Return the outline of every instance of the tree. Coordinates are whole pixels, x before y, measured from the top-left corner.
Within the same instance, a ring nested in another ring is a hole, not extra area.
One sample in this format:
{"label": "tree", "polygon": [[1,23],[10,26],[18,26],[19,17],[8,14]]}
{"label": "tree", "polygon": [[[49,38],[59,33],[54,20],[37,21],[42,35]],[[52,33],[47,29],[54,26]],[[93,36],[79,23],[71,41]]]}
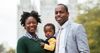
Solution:
{"label": "tree", "polygon": [[2,53],[5,49],[3,45],[4,44],[0,44],[0,53]]}
{"label": "tree", "polygon": [[[79,10],[78,8],[79,12],[79,15],[77,17],[77,22],[82,23],[86,29],[87,35],[88,33],[89,44],[91,53],[100,53],[100,37],[99,39],[100,35],[100,14],[99,16],[100,12],[100,8],[98,4],[100,4],[100,0],[96,0],[94,1],[98,1],[95,5],[93,4],[94,0],[89,0],[87,1],[88,5],[90,4],[91,6],[87,6],[87,4],[82,4],[78,6]],[[83,10],[83,13],[80,13],[80,10]],[[81,7],[81,5],[82,5],[82,6]],[[92,6],[92,5],[93,5],[94,6]],[[87,8],[88,8],[88,9],[87,10]]]}
{"label": "tree", "polygon": [[12,48],[8,48],[10,49],[6,52],[9,53],[15,53],[15,49]]}

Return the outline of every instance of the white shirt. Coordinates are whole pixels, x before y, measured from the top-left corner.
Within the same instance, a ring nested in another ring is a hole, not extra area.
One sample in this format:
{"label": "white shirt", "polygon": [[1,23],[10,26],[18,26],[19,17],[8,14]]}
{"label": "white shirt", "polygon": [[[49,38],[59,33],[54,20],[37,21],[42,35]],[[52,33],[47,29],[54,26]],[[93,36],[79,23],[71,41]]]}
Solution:
{"label": "white shirt", "polygon": [[65,47],[66,41],[65,43],[66,32],[66,28],[69,23],[69,21],[65,22],[62,26],[61,25],[58,33],[56,36],[57,39],[56,44],[56,49],[55,53],[65,53]]}

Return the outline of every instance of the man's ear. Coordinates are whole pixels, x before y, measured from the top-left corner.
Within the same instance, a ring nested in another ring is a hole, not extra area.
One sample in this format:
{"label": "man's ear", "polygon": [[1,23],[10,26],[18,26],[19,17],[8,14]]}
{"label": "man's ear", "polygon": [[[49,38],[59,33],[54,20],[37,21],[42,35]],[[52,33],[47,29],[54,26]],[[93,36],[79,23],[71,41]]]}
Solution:
{"label": "man's ear", "polygon": [[67,16],[69,17],[69,12],[67,12]]}
{"label": "man's ear", "polygon": [[69,12],[67,12],[68,14],[69,16]]}
{"label": "man's ear", "polygon": [[24,29],[26,29],[25,25],[24,27],[23,25]]}

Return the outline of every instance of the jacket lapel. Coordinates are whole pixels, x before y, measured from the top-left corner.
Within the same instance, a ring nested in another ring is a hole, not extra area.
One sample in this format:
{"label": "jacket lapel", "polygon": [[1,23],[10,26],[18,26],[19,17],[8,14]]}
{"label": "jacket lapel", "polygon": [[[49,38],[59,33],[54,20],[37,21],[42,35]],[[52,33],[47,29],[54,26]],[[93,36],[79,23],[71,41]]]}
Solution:
{"label": "jacket lapel", "polygon": [[65,29],[66,29],[65,38],[64,37],[65,41],[65,47],[67,45],[68,37],[70,36],[71,26],[71,22],[69,22]]}

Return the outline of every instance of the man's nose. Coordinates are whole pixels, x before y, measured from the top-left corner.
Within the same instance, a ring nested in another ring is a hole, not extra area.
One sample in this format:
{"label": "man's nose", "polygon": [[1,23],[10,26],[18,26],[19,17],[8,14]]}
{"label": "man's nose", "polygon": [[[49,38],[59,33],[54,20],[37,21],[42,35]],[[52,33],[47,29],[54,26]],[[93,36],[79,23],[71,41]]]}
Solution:
{"label": "man's nose", "polygon": [[60,16],[60,13],[57,13],[57,16]]}

